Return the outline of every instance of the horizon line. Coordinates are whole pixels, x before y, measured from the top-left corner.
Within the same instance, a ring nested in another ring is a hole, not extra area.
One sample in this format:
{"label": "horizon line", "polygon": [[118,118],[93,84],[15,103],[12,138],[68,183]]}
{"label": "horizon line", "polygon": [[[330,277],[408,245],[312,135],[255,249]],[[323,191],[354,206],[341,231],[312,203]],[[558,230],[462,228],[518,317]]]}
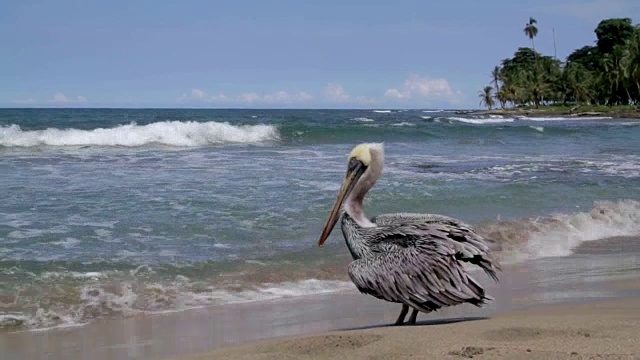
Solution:
{"label": "horizon line", "polygon": [[125,109],[148,110],[157,110],[161,109],[172,110],[406,110],[477,110],[483,108],[450,108],[444,107],[440,108],[432,107],[413,107],[409,108],[393,107],[379,107],[355,108],[310,107],[306,108],[288,107],[272,107],[266,108],[258,107],[254,108],[250,107],[171,107],[159,106],[141,107],[133,106],[129,107],[107,106],[84,107],[74,106],[70,107],[56,106],[33,106],[29,107],[17,106],[0,106],[0,110],[29,110],[36,109],[51,110],[55,109],[62,110],[79,110],[102,109]]}

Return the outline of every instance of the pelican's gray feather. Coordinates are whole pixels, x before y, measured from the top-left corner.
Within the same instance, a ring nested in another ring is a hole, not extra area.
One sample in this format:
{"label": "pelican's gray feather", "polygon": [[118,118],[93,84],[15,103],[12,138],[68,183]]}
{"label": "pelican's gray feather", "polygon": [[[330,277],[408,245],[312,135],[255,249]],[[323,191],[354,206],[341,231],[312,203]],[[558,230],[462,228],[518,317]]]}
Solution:
{"label": "pelican's gray feather", "polygon": [[423,241],[434,241],[440,246],[454,249],[456,259],[471,263],[479,266],[492,278],[497,281],[496,271],[501,269],[500,265],[489,256],[489,248],[482,237],[475,232],[472,227],[456,219],[440,215],[427,214],[399,213],[379,215],[373,219],[378,226],[374,228],[366,228],[361,230],[365,232],[370,231],[372,246],[385,246],[389,243],[397,244],[402,241],[408,244]]}
{"label": "pelican's gray feather", "polygon": [[457,222],[463,224],[457,220],[453,218],[442,215],[436,214],[414,213],[406,213],[379,214],[373,218],[372,217],[372,221],[379,225],[390,225],[402,223],[410,223],[414,222],[419,223],[426,223],[444,221],[450,221]]}

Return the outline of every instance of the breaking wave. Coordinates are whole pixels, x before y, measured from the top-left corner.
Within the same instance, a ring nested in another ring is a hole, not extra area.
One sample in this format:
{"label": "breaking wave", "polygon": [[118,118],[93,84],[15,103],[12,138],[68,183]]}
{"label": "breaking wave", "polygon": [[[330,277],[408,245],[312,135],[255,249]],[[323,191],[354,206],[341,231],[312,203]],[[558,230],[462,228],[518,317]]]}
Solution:
{"label": "breaking wave", "polygon": [[9,147],[66,146],[112,146],[137,147],[154,144],[181,147],[190,147],[231,143],[258,143],[279,140],[279,133],[274,125],[232,125],[227,123],[211,121],[207,122],[183,121],[162,121],[143,125],[132,123],[111,128],[99,128],[91,130],[50,128],[42,130],[22,130],[19,125],[0,126],[0,146]]}
{"label": "breaking wave", "polygon": [[635,200],[628,199],[616,201],[596,201],[589,211],[514,220],[499,221],[485,226],[480,230],[486,237],[499,242],[503,244],[503,248],[509,248],[513,250],[514,260],[520,261],[545,257],[557,257],[570,255],[576,247],[585,242],[623,236],[640,236],[640,202]]}
{"label": "breaking wave", "polygon": [[[229,277],[234,278],[234,274],[212,274],[207,278],[178,274],[168,278],[158,275],[160,268],[145,265],[127,271],[106,270],[102,272],[86,272],[68,271],[46,272],[38,275],[18,268],[6,269],[0,275],[5,277],[13,275],[29,279],[31,283],[22,285],[15,293],[0,296],[0,329],[19,330],[34,330],[83,325],[98,319],[125,317],[136,315],[181,311],[215,305],[261,301],[340,291],[354,287],[350,282],[340,279],[333,280],[309,278],[285,281],[263,282],[253,282],[248,278],[220,281],[216,277]],[[259,276],[257,267],[267,267],[274,266],[257,261],[248,263],[249,273]]]}
{"label": "breaking wave", "polygon": [[449,121],[453,121],[458,122],[472,124],[492,124],[509,123],[514,121],[514,118],[506,118],[499,115],[491,115],[488,117],[446,117],[445,119]]}

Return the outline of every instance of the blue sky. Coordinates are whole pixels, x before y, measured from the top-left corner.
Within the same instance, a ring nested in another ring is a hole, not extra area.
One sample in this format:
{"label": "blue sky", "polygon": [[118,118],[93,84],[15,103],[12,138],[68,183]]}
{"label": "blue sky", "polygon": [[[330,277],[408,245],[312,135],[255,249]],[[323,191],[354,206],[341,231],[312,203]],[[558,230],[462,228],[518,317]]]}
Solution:
{"label": "blue sky", "polygon": [[537,1],[491,0],[426,1],[422,0],[366,1],[333,0],[313,1],[292,0],[176,1],[52,1],[4,0],[0,5],[0,85],[0,106],[133,107],[352,108],[478,108],[477,90],[489,83],[490,70],[519,47],[532,44],[521,31],[531,15],[538,20],[537,51],[553,55],[552,27],[556,30],[557,56],[564,59],[573,49],[595,42],[594,28],[602,18],[631,17],[635,23],[640,22],[640,0],[541,0]]}

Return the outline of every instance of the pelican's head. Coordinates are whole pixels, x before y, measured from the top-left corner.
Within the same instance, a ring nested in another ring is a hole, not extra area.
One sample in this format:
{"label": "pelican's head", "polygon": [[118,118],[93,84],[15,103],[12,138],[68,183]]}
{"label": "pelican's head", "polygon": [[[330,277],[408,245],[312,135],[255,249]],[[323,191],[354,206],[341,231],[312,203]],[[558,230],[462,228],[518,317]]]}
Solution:
{"label": "pelican's head", "polygon": [[348,198],[354,193],[354,189],[358,189],[355,195],[359,195],[361,201],[364,195],[374,184],[382,169],[384,150],[382,143],[364,143],[358,145],[353,148],[348,158],[347,171],[337,196],[337,198],[326,222],[318,244],[321,247],[333,229],[339,218],[340,210],[344,202]]}

